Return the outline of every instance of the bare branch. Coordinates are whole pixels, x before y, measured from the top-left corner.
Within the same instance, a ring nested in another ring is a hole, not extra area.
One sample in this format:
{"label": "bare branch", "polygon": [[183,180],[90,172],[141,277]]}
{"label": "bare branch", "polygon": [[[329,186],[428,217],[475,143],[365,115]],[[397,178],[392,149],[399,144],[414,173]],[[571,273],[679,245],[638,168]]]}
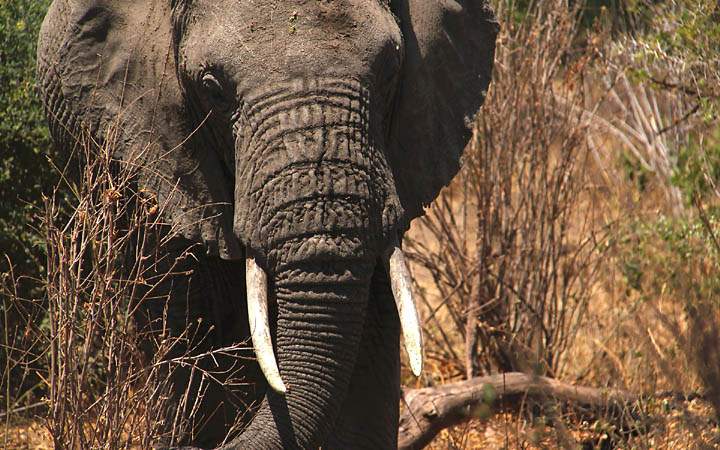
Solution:
{"label": "bare branch", "polygon": [[443,429],[474,419],[481,418],[478,407],[484,404],[493,405],[502,405],[506,409],[519,409],[526,397],[541,401],[555,401],[579,411],[588,410],[603,412],[616,412],[623,411],[630,407],[639,399],[637,395],[623,391],[602,389],[572,385],[555,379],[516,372],[474,378],[470,380],[435,387],[407,390],[404,394],[407,407],[401,414],[398,443],[398,447],[404,450],[421,449],[426,445]]}

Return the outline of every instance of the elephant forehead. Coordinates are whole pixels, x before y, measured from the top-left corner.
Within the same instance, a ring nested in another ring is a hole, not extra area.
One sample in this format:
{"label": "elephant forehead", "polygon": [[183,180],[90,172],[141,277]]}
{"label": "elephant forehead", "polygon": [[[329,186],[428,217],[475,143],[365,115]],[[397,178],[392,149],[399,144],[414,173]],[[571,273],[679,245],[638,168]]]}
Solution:
{"label": "elephant forehead", "polygon": [[259,0],[251,2],[213,2],[193,1],[187,12],[186,27],[182,40],[188,55],[198,60],[215,61],[227,67],[237,66],[238,73],[244,70],[257,74],[287,73],[297,70],[299,74],[309,69],[335,71],[339,69],[368,68],[374,64],[378,55],[389,48],[400,54],[401,37],[399,29],[387,7],[378,1],[356,0],[332,0],[305,2]]}

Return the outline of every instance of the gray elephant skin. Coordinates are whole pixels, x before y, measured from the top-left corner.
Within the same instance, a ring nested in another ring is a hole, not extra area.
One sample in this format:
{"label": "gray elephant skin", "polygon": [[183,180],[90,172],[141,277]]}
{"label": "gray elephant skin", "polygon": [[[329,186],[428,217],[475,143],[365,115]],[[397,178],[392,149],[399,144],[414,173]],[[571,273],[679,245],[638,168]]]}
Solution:
{"label": "gray elephant skin", "polygon": [[[163,218],[178,230],[176,249],[192,244],[201,249],[184,261],[191,274],[178,274],[168,286],[170,326],[176,334],[195,323],[203,340],[194,351],[230,345],[250,338],[248,303],[266,306],[269,324],[265,345],[253,333],[251,356],[265,351],[265,367],[250,357],[240,369],[248,384],[240,386],[211,385],[190,420],[198,426],[180,444],[202,447],[220,446],[229,426],[239,417],[244,425],[224,448],[396,448],[398,423],[401,321],[398,316],[397,295],[387,261],[411,223],[454,176],[471,133],[469,123],[481,105],[490,80],[498,25],[486,0],[54,0],[44,22],[38,48],[38,80],[55,144],[69,153],[82,129],[101,144],[110,127],[116,127],[115,157],[138,164],[137,186],[154,193],[164,207]],[[172,375],[177,390],[196,382],[189,370],[177,369]]]}

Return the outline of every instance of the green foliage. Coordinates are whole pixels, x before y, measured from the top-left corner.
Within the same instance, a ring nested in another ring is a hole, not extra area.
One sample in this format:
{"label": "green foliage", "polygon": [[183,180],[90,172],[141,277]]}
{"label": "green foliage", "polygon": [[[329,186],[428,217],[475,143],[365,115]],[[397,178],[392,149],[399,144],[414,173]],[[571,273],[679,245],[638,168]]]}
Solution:
{"label": "green foliage", "polygon": [[650,174],[648,170],[644,168],[638,159],[628,152],[622,152],[619,157],[620,161],[620,165],[626,178],[640,194],[646,191],[650,178]]}
{"label": "green foliage", "polygon": [[[651,5],[656,2],[650,0],[584,0],[582,7],[582,12],[581,23],[587,28],[591,27],[595,22],[599,20],[608,26],[616,33],[622,33],[633,32],[646,27],[650,19]],[[577,3],[577,1],[571,3]]]}
{"label": "green foliage", "polygon": [[653,35],[657,38],[658,44],[668,56],[680,56],[688,62],[693,61],[704,60],[713,55],[717,56],[717,43],[720,36],[720,21],[716,15],[716,0],[687,0],[680,6],[669,4],[659,9],[653,21],[656,31]]}
{"label": "green foliage", "polygon": [[[42,284],[34,281],[43,277],[45,269],[44,241],[40,232],[33,227],[34,218],[40,210],[43,192],[49,192],[56,183],[57,177],[46,157],[51,147],[50,139],[39,97],[35,88],[35,65],[37,36],[50,0],[0,0],[0,332],[0,345],[0,380],[2,409],[10,408],[17,402],[31,402],[36,387],[41,385],[37,376],[28,373],[43,361],[39,359],[28,365],[15,364],[20,355],[34,348],[32,343],[26,341],[27,324],[42,318],[39,304],[20,303],[14,296],[22,298],[36,298],[42,295]],[[12,278],[9,271],[8,260],[12,266]]]}
{"label": "green foliage", "polygon": [[652,13],[648,17],[648,26],[632,40],[623,41],[623,45],[631,55],[628,73],[635,84],[647,86],[663,93],[666,99],[677,99],[687,113],[672,122],[668,121],[663,132],[673,133],[676,126],[681,130],[673,158],[672,183],[681,190],[686,205],[691,206],[698,200],[714,204],[718,200],[720,176],[720,47],[720,4],[715,0],[688,0],[683,2],[657,1],[648,6]]}
{"label": "green foliage", "polygon": [[695,199],[702,199],[720,192],[720,147],[720,128],[716,128],[713,135],[703,136],[701,143],[696,138],[688,145],[681,148],[678,157],[678,162],[673,174],[673,184],[681,189],[688,204],[692,204]]}
{"label": "green foliage", "polygon": [[696,97],[700,107],[700,111],[708,123],[717,120],[718,112],[717,106],[720,93],[720,17],[717,0],[687,0],[679,4],[675,2],[662,2],[654,7],[648,32],[639,38],[635,56],[638,79],[652,81],[658,88],[674,90]]}
{"label": "green foliage", "polygon": [[649,301],[664,297],[674,298],[687,308],[696,307],[699,302],[715,301],[720,293],[720,255],[712,234],[717,236],[720,231],[720,209],[707,212],[707,225],[700,218],[673,218],[661,216],[654,220],[640,219],[629,222],[621,232],[621,237],[618,242],[620,251],[620,266],[628,289],[637,293],[641,298]]}
{"label": "green foliage", "polygon": [[[50,0],[0,0],[0,200],[0,255],[7,255],[16,267],[16,274],[40,275],[43,265],[43,251],[40,237],[30,226],[35,209],[41,200],[41,193],[50,189],[56,183],[56,176],[46,158],[51,144],[42,109],[35,87],[35,65],[37,36]],[[7,262],[2,259],[0,269]]]}

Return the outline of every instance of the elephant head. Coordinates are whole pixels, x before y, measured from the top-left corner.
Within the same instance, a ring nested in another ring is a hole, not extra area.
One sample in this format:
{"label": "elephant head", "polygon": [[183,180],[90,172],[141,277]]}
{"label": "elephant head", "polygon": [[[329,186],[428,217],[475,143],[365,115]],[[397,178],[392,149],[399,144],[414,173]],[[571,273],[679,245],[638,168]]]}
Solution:
{"label": "elephant head", "polygon": [[[414,371],[419,371],[421,353],[419,332],[399,242],[410,223],[453,177],[470,134],[468,122],[480,107],[490,79],[497,26],[486,0],[328,0],[295,2],[271,0],[55,0],[45,21],[38,51],[38,74],[55,141],[68,143],[78,129],[87,128],[100,140],[115,126],[117,157],[139,164],[138,184],[157,194],[166,218],[187,239],[204,244],[207,253],[225,259],[245,259],[248,306],[253,328],[253,341],[261,367],[272,387],[251,424],[236,441],[238,448],[253,448],[261,444],[305,448],[323,443],[347,389],[362,330],[372,271],[389,270]],[[267,298],[277,302],[277,318],[267,319]]]}

